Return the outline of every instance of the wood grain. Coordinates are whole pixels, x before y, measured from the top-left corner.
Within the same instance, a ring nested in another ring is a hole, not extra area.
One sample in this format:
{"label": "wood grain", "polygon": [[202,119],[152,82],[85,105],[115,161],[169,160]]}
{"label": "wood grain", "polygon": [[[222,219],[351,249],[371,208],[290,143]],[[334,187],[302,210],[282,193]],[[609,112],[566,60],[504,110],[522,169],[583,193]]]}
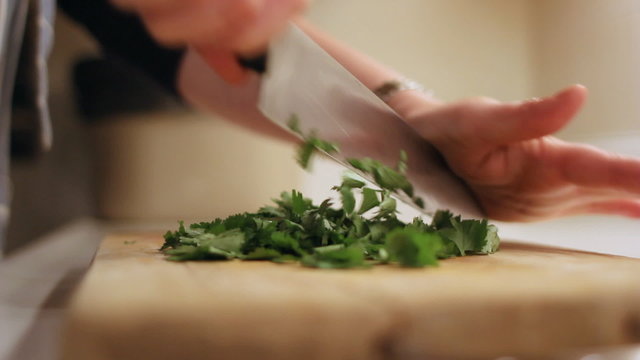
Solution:
{"label": "wood grain", "polygon": [[536,357],[574,348],[640,343],[640,260],[585,252],[505,242],[498,254],[448,259],[435,268],[413,269],[384,266],[360,270],[321,270],[264,262],[169,262],[157,251],[163,240],[156,235],[119,235],[106,238],[99,249],[91,269],[73,300],[65,333],[63,358],[68,360],[145,359],[347,359],[486,358],[509,355]]}

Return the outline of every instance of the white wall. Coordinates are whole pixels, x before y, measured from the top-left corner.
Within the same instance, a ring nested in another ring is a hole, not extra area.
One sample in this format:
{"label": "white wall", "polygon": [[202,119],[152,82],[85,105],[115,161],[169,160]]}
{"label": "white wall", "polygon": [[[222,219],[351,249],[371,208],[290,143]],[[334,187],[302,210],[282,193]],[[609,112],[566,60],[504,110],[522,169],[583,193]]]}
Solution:
{"label": "white wall", "polygon": [[506,100],[512,100],[530,96],[532,89],[531,23],[532,15],[530,2],[525,0],[405,0],[392,1],[383,0],[314,0],[308,15],[313,22],[336,37],[433,89],[439,98],[451,100],[480,94]]}
{"label": "white wall", "polygon": [[[640,137],[640,0],[536,0],[534,29],[535,63],[534,90],[544,95],[570,83],[582,83],[590,89],[590,97],[586,106],[577,119],[561,132],[560,136],[569,139],[599,142],[605,138],[625,136],[627,140],[631,132]],[[626,146],[625,152],[632,151]],[[636,139],[639,147],[640,139]]]}

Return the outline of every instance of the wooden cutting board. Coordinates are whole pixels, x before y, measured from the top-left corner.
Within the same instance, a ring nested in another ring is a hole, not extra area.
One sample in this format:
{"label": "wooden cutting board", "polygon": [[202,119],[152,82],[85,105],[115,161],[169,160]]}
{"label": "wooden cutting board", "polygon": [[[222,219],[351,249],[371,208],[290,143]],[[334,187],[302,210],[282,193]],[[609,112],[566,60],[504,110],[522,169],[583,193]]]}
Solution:
{"label": "wooden cutting board", "polygon": [[445,260],[436,268],[413,269],[385,266],[359,270],[322,270],[265,262],[168,262],[157,250],[163,242],[161,236],[139,235],[117,235],[104,239],[91,268],[72,301],[65,334],[63,360],[145,359],[330,359],[488,358],[506,355],[522,355],[533,358],[574,348],[640,343],[640,259],[636,259],[545,247],[504,242],[500,252],[489,256],[471,256]]}

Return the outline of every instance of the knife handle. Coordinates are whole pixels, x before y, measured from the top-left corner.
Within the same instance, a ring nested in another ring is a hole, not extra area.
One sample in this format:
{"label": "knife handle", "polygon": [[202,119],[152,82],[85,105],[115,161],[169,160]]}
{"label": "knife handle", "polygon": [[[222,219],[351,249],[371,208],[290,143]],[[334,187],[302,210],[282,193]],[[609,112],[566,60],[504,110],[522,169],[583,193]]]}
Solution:
{"label": "knife handle", "polygon": [[261,74],[265,72],[266,68],[267,55],[268,54],[264,53],[254,57],[249,57],[237,56],[237,60],[240,65],[244,68],[249,69]]}

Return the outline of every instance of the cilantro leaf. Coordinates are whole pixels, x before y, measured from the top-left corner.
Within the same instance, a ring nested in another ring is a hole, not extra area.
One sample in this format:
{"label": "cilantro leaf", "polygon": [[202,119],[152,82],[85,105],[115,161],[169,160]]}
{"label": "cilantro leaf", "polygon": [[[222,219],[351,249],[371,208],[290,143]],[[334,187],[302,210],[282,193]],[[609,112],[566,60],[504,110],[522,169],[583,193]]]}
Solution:
{"label": "cilantro leaf", "polygon": [[303,214],[310,206],[310,201],[307,201],[300,192],[293,190],[291,194],[291,204],[292,210],[294,214],[299,215]]}
{"label": "cilantro leaf", "polygon": [[300,127],[298,115],[292,114],[287,123],[288,128],[293,132],[301,136],[301,137],[305,137]]}
{"label": "cilantro leaf", "polygon": [[301,261],[302,265],[310,267],[325,268],[346,268],[363,267],[365,264],[365,258],[362,249],[356,246],[352,246],[344,248],[345,247],[323,251],[318,251],[314,254],[303,257]]}
{"label": "cilantro leaf", "polygon": [[244,260],[272,260],[277,258],[281,258],[282,254],[276,250],[267,248],[256,248],[256,249],[247,254],[244,258]]}
{"label": "cilantro leaf", "polygon": [[398,162],[396,166],[396,170],[403,175],[406,174],[408,167],[407,163],[408,161],[408,156],[406,152],[407,151],[402,150],[400,153],[400,157]]}
{"label": "cilantro leaf", "polygon": [[385,238],[385,248],[392,260],[398,261],[400,265],[407,267],[421,267],[429,265],[433,266],[437,264],[437,255],[442,246],[442,239],[435,233],[423,232],[410,227],[391,230]]}
{"label": "cilantro leaf", "polygon": [[354,173],[352,172],[348,171],[343,175],[341,187],[357,188],[361,188],[366,185],[365,181],[361,177]]}
{"label": "cilantro leaf", "polygon": [[299,148],[297,156],[297,161],[300,166],[305,169],[309,168],[310,161],[313,154],[315,150],[314,144],[311,142],[306,142]]}
{"label": "cilantro leaf", "polygon": [[478,250],[475,251],[480,254],[489,254],[494,253],[499,250],[500,240],[498,234],[498,230],[496,226],[491,224],[487,224],[487,230],[485,238],[485,245]]}
{"label": "cilantro leaf", "polygon": [[309,168],[310,161],[315,152],[320,151],[329,154],[339,152],[339,148],[336,144],[317,138],[314,131],[307,135],[303,134],[299,124],[299,120],[296,115],[292,115],[288,122],[288,126],[291,131],[302,137],[304,141],[302,145],[299,147],[297,155],[297,160],[301,167],[305,169]]}
{"label": "cilantro leaf", "polygon": [[376,190],[369,188],[363,188],[362,193],[363,197],[362,202],[358,211],[358,214],[363,214],[369,210],[380,204]]}
{"label": "cilantro leaf", "polygon": [[464,256],[468,253],[483,254],[491,253],[497,251],[499,242],[496,229],[494,226],[488,224],[487,220],[462,220],[458,217],[451,217],[447,220],[451,226],[442,228],[438,231],[444,238],[454,243],[458,251],[458,255]]}
{"label": "cilantro leaf", "polygon": [[339,191],[340,191],[341,199],[343,205],[343,209],[346,214],[351,214],[354,212],[356,200],[351,188],[347,187],[341,187]]}
{"label": "cilantro leaf", "polygon": [[376,218],[395,217],[397,207],[397,203],[395,199],[388,194],[383,195],[383,200],[380,202],[378,214],[377,213]]}

